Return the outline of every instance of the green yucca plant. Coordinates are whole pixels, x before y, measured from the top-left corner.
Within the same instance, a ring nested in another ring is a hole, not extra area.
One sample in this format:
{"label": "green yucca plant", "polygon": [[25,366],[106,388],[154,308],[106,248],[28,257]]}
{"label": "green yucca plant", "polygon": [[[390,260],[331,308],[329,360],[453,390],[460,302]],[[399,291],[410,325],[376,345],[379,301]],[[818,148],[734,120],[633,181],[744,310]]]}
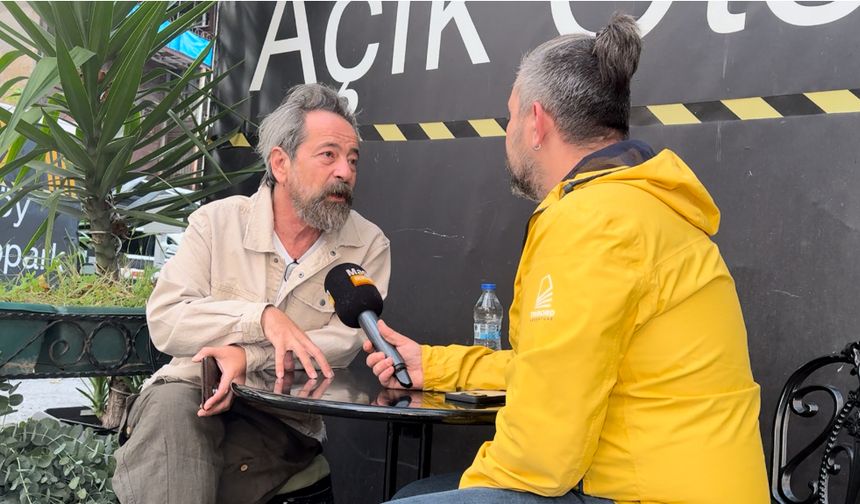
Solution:
{"label": "green yucca plant", "polygon": [[[115,278],[119,273],[121,242],[129,230],[151,221],[181,226],[195,203],[261,169],[259,164],[225,175],[210,152],[227,142],[237,131],[228,131],[211,139],[211,126],[233,109],[222,105],[221,112],[198,122],[195,112],[212,97],[212,90],[227,73],[216,76],[201,64],[213,43],[182,73],[160,67],[146,68],[146,63],[174,37],[190,28],[212,6],[214,2],[30,2],[41,21],[31,19],[16,2],[2,2],[23,30],[15,30],[0,21],[0,38],[15,49],[0,56],[0,71],[19,58],[30,58],[36,62],[13,111],[0,108],[0,158],[5,157],[5,165],[0,165],[0,179],[18,173],[5,195],[9,200],[0,207],[0,215],[26,196],[38,202],[48,210],[48,216],[32,240],[51,235],[56,212],[68,213],[88,224],[98,274]],[[156,201],[134,206],[133,201],[148,194],[175,188],[190,189]],[[207,175],[185,173],[184,167],[204,157],[212,168]],[[19,78],[0,83],[0,99],[19,83]],[[58,121],[62,118],[75,124],[74,134],[63,129]],[[55,151],[61,160],[51,163],[44,161]],[[123,185],[140,178],[144,181],[127,190]],[[45,184],[45,179],[62,180],[60,184]],[[24,149],[32,141],[33,150]]]}
{"label": "green yucca plant", "polygon": [[[183,72],[146,64],[175,37],[190,28],[214,5],[210,2],[29,2],[39,19],[31,19],[17,2],[2,2],[22,29],[18,30],[0,22],[0,38],[14,49],[0,56],[0,72],[20,58],[31,58],[35,64],[30,76],[0,82],[0,100],[23,82],[14,111],[0,107],[0,161],[0,183],[14,177],[3,195],[7,199],[0,207],[0,216],[23,198],[29,198],[46,207],[48,216],[25,249],[42,236],[51,237],[57,212],[69,214],[85,223],[99,276],[117,279],[122,262],[121,241],[133,229],[150,222],[184,226],[184,220],[199,201],[260,170],[261,162],[226,175],[210,153],[230,140],[236,130],[212,137],[212,126],[233,110],[215,99],[212,92],[227,73],[217,75],[201,65],[212,46],[211,42]],[[105,425],[115,426],[122,412],[122,402],[112,388],[129,389],[120,379],[111,378]],[[199,121],[197,111],[211,99],[222,111]],[[183,168],[205,157],[210,174],[188,173]],[[144,203],[148,194],[180,188],[167,197]],[[74,133],[61,127],[61,119],[74,124]]]}

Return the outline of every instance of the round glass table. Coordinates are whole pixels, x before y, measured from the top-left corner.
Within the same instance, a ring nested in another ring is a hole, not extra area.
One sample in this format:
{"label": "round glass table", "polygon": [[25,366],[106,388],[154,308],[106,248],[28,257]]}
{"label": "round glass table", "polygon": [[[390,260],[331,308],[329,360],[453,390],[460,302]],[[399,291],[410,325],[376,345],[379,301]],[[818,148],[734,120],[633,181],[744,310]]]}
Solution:
{"label": "round glass table", "polygon": [[418,429],[419,446],[418,465],[418,478],[429,476],[432,440],[432,425],[438,424],[481,425],[493,424],[500,406],[478,407],[463,403],[446,401],[444,393],[438,392],[389,389],[382,387],[371,371],[363,365],[354,365],[350,368],[335,370],[335,376],[330,379],[309,380],[306,373],[299,371],[289,373],[280,381],[272,373],[259,373],[246,377],[245,383],[233,383],[232,388],[238,399],[277,416],[281,412],[295,412],[384,421],[388,425],[383,491],[385,500],[389,499],[395,490],[397,465],[400,438],[405,429]]}

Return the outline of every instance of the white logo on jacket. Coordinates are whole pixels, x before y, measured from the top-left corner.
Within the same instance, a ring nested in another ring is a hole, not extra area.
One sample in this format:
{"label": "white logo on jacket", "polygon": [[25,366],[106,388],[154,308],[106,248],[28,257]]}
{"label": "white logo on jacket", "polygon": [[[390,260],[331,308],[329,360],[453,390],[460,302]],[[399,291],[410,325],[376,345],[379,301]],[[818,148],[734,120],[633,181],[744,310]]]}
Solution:
{"label": "white logo on jacket", "polygon": [[550,273],[541,278],[533,310],[530,314],[530,320],[551,320],[555,314],[555,310],[552,309],[553,293],[553,283]]}

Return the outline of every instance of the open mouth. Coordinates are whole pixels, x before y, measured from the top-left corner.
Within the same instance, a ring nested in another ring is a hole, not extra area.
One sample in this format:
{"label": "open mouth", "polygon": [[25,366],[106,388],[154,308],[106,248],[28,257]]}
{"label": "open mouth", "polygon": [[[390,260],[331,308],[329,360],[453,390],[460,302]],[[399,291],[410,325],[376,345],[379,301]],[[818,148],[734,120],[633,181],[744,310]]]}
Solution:
{"label": "open mouth", "polygon": [[352,195],[350,191],[348,191],[341,189],[336,189],[329,191],[325,196],[325,200],[342,203],[350,203],[352,199]]}

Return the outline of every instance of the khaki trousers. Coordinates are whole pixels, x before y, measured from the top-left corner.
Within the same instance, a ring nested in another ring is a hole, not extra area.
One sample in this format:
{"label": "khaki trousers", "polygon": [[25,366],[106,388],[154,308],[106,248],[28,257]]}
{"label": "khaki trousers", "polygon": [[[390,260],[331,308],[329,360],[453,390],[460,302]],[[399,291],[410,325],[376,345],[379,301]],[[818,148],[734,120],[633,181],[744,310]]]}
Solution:
{"label": "khaki trousers", "polygon": [[122,504],[177,503],[223,504],[266,502],[293,475],[305,468],[321,449],[319,442],[296,431],[272,416],[235,401],[230,411],[213,417],[199,418],[196,414],[200,400],[200,387],[184,382],[162,382],[148,387],[138,396],[130,398],[123,423],[120,427],[122,445],[116,452],[116,470],[111,483]]}

